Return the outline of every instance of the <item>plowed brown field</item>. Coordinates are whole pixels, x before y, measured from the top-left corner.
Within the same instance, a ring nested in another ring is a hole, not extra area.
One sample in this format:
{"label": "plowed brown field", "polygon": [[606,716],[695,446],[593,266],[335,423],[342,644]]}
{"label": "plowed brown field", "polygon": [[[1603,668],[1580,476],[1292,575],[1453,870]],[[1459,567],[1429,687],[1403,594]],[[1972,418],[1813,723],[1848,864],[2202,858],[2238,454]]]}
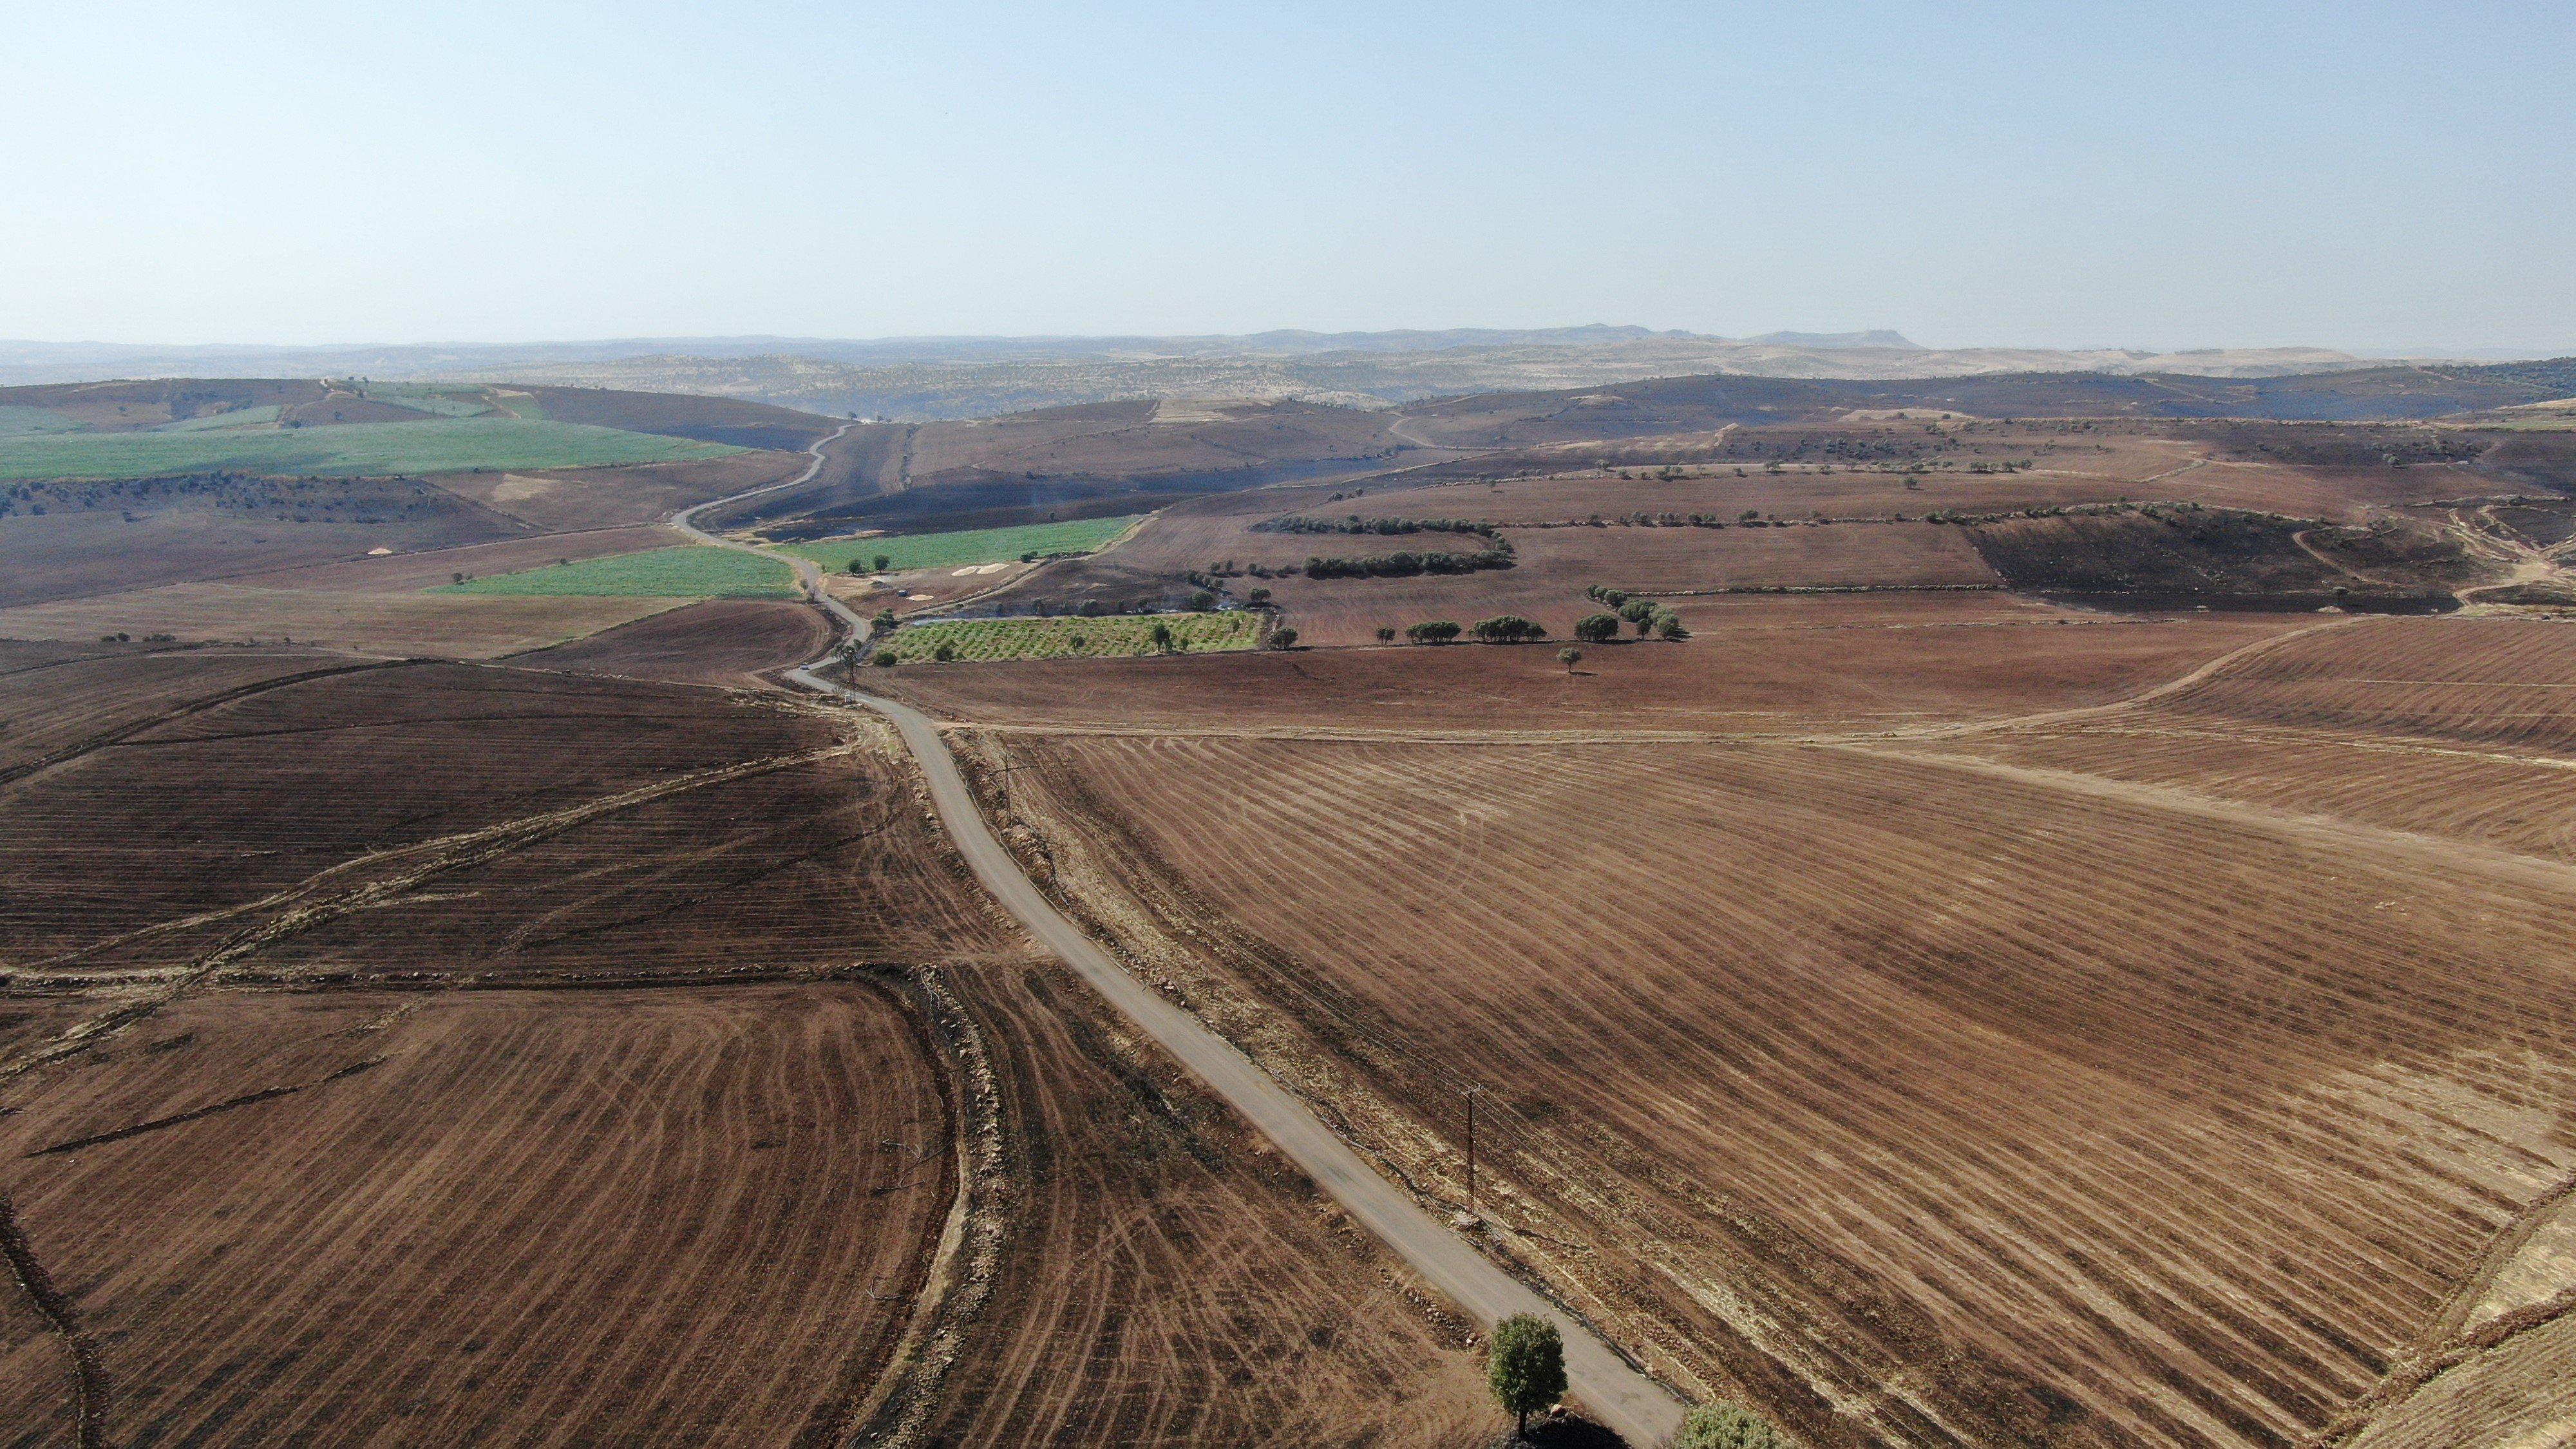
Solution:
{"label": "plowed brown field", "polygon": [[1781,734],[1840,728],[1903,728],[2108,703],[2141,692],[2243,646],[2313,623],[2308,617],[2200,615],[2150,622],[2079,613],[1990,594],[1725,597],[1674,600],[1694,638],[1590,647],[1575,673],[1554,661],[1555,646],[1425,646],[868,670],[863,683],[946,719],[1015,727],[1111,730],[1649,731]]}
{"label": "plowed brown field", "polygon": [[[1793,520],[1818,512],[1837,517],[1920,516],[1935,509],[1978,513],[2144,499],[2191,500],[2212,506],[2288,512],[2302,517],[2359,518],[2376,505],[2489,492],[2494,485],[2464,470],[2329,467],[2227,458],[2200,440],[2121,436],[2045,453],[2046,435],[1979,435],[1978,448],[1991,460],[2031,458],[2037,465],[2026,471],[1900,473],[1802,464],[1769,474],[1757,460],[1686,466],[1685,476],[1666,480],[1644,470],[1624,479],[1614,471],[1448,483],[1396,493],[1373,484],[1364,498],[1330,505],[1332,515],[1465,517],[1503,522],[1551,522],[1640,512],[1712,513],[1731,520],[1746,507]],[[1786,440],[1822,436],[1802,430],[1761,430],[1732,436]],[[1495,469],[1490,461],[1468,460],[1440,468],[1442,473]]]}
{"label": "plowed brown field", "polygon": [[[845,1423],[904,1324],[952,1193],[942,1072],[893,998],[864,985],[702,991],[210,997],[170,1011],[130,1042],[16,1080],[0,1135],[19,1226],[93,1344],[104,1371],[103,1442],[118,1444],[822,1444]],[[53,1335],[25,1333],[15,1286],[0,1364],[0,1443],[72,1443],[72,1375]]]}
{"label": "plowed brown field", "polygon": [[[1582,594],[1588,584],[1605,584],[1633,592],[1676,594],[1777,587],[1869,588],[1992,587],[2000,584],[1961,529],[1915,523],[1772,528],[1574,528],[1506,531],[1518,554],[1512,569],[1401,578],[1236,580],[1235,587],[1267,585],[1287,622],[1311,645],[1373,643],[1375,630],[1437,618],[1463,623],[1505,612],[1533,618],[1568,643],[1576,620],[1603,607]],[[1268,548],[1287,537],[1296,562],[1310,555],[1362,555],[1398,549],[1471,551],[1482,544],[1472,537],[1442,534],[1381,536],[1251,534]]]}
{"label": "plowed brown field", "polygon": [[241,642],[286,639],[387,656],[485,658],[551,646],[676,606],[681,600],[634,597],[557,597],[358,592],[339,588],[278,588],[232,583],[190,583],[0,610],[0,637],[81,640],[116,632],[172,634],[184,641]]}
{"label": "plowed brown field", "polygon": [[543,530],[580,530],[654,523],[688,505],[770,485],[797,476],[811,461],[802,451],[773,449],[693,462],[527,472],[481,472],[437,475],[429,481],[495,512]]}
{"label": "plowed brown field", "polygon": [[350,559],[309,567],[266,572],[245,580],[267,588],[386,594],[405,594],[448,584],[455,573],[487,577],[553,564],[562,559],[586,559],[663,548],[686,542],[686,536],[658,525],[597,529],[449,548]]}
{"label": "plowed brown field", "polygon": [[1014,1189],[1003,1215],[1008,1231],[990,1296],[963,1339],[922,1443],[952,1446],[1159,1446],[1355,1444],[1430,1449],[1490,1442],[1501,1427],[1464,1339],[1471,1326],[1156,1049],[1133,1041],[1079,981],[1050,963],[999,961],[958,967],[947,979],[983,1023],[994,1066]]}
{"label": "plowed brown field", "polygon": [[[88,1345],[102,1443],[838,1443],[860,1418],[910,1423],[924,1444],[1342,1442],[1441,1449],[1495,1432],[1460,1321],[1161,1056],[1129,1040],[1097,1001],[998,927],[862,720],[772,697],[513,669],[401,665],[285,684],[260,669],[350,663],[290,650],[262,656],[7,645],[0,681],[88,670],[76,720],[42,721],[39,687],[18,697],[46,735],[91,745],[1,788],[0,1179],[60,1321],[0,1276],[0,1446],[73,1445],[80,1390],[63,1333]],[[934,967],[990,1047],[989,1091],[965,1074],[953,1099],[888,986]],[[919,1293],[927,1246],[947,1227],[950,1110],[1000,1146],[971,1198],[993,1236],[968,1231],[939,1292]],[[726,630],[668,636],[680,672],[716,671]],[[883,1362],[918,1302],[930,1338]],[[245,667],[260,692],[224,699]],[[142,693],[115,704],[119,669]]]}
{"label": "plowed brown field", "polygon": [[1931,748],[2028,767],[2061,770],[2471,843],[2576,864],[2576,629],[2552,622],[2500,618],[2380,619],[2311,632],[2137,706],[1978,732],[1932,743]]}
{"label": "plowed brown field", "polygon": [[1099,854],[1136,899],[1100,898],[1095,916],[1212,1019],[1439,1199],[1458,1199],[1458,1093],[1485,1088],[1486,1207],[1501,1243],[1678,1383],[1751,1396],[1813,1443],[2293,1443],[2326,1427],[2482,1283],[2491,1254],[2576,1173],[2564,1102],[2576,1084],[2576,961],[2556,924],[2576,902],[2576,872],[2492,871],[2276,825],[1841,748],[1624,742],[1560,745],[990,736],[1006,753],[1011,806],[1049,842]]}
{"label": "plowed brown field", "polygon": [[718,599],[673,610],[569,644],[514,657],[511,664],[523,667],[743,688],[766,687],[766,672],[812,661],[831,646],[833,635],[825,616],[806,604],[744,599]]}
{"label": "plowed brown field", "polygon": [[9,779],[173,716],[276,685],[276,681],[350,669],[358,662],[293,647],[163,650],[149,645],[97,646],[0,642],[0,779]]}
{"label": "plowed brown field", "polygon": [[[698,689],[469,666],[419,665],[345,673],[258,693],[125,736],[10,787],[0,798],[0,869],[15,885],[0,901],[8,966],[54,974],[186,967],[255,923],[293,918],[298,928],[258,959],[359,976],[412,970],[621,972],[715,962],[780,969],[856,959],[911,960],[999,939],[898,822],[911,818],[909,799],[880,755],[845,745],[842,722],[788,703]],[[383,881],[419,879],[388,896]]]}

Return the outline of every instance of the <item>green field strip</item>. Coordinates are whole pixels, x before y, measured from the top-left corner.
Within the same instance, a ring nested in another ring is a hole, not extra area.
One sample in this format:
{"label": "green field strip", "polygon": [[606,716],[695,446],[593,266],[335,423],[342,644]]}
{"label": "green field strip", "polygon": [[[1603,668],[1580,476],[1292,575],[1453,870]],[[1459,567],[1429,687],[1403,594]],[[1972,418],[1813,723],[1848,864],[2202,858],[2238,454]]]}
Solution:
{"label": "green field strip", "polygon": [[494,410],[479,388],[442,390],[421,385],[368,383],[359,388],[363,398],[430,414],[458,418],[490,415]]}
{"label": "green field strip", "polygon": [[874,559],[881,554],[890,559],[886,572],[962,567],[1020,559],[1025,554],[1047,555],[1092,552],[1119,536],[1145,515],[1139,515],[958,532],[835,538],[771,545],[773,551],[808,559],[831,571],[875,572]]}
{"label": "green field strip", "polygon": [[0,406],[0,438],[68,432],[79,428],[81,423],[47,409],[13,405]]}
{"label": "green field strip", "polygon": [[508,596],[705,597],[801,598],[791,565],[734,549],[691,544],[570,562],[486,577],[474,577],[428,590],[433,593]]}
{"label": "green field strip", "polygon": [[189,433],[274,424],[280,416],[281,408],[277,405],[263,405],[221,413],[202,415],[161,425],[149,431],[158,434]]}
{"label": "green field strip", "polygon": [[801,596],[791,565],[734,549],[691,544],[583,560],[485,577],[473,577],[428,591],[433,593],[509,596],[710,597],[792,598]]}

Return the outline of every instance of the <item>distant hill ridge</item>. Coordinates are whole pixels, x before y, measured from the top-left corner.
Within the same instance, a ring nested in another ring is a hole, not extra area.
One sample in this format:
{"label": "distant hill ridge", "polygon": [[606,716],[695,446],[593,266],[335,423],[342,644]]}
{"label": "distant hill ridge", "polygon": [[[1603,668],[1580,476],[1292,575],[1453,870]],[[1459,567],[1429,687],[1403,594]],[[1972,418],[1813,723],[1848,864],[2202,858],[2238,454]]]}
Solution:
{"label": "distant hill ridge", "polygon": [[1308,402],[1374,409],[1470,394],[1616,386],[1656,378],[1707,376],[1881,382],[2042,373],[2247,379],[2388,368],[2392,362],[2321,348],[2204,349],[2160,354],[2133,349],[1926,348],[1890,329],[1827,333],[1779,331],[1737,340],[1674,330],[1596,324],[1576,327],[1325,332],[1282,330],[1240,336],[944,337],[845,340],[756,337],[300,348],[147,346],[0,342],[0,385],[163,377],[304,375],[503,383],[692,394],[767,403],[811,412],[912,421],[987,416],[1039,408],[1169,397]]}

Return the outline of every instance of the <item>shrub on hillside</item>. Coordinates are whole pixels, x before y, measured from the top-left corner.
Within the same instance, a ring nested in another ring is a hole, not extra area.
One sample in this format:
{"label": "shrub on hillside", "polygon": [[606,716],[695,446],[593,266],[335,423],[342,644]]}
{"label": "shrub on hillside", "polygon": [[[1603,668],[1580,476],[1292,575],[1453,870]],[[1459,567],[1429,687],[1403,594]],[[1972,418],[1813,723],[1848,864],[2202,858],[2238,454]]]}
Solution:
{"label": "shrub on hillside", "polygon": [[1757,1415],[1731,1404],[1721,1403],[1694,1407],[1687,1413],[1680,1436],[1674,1441],[1675,1449],[1785,1449],[1784,1442],[1772,1425]]}
{"label": "shrub on hillside", "polygon": [[1480,620],[1470,626],[1469,632],[1480,641],[1490,643],[1513,643],[1546,637],[1544,626],[1521,616],[1507,614]]}

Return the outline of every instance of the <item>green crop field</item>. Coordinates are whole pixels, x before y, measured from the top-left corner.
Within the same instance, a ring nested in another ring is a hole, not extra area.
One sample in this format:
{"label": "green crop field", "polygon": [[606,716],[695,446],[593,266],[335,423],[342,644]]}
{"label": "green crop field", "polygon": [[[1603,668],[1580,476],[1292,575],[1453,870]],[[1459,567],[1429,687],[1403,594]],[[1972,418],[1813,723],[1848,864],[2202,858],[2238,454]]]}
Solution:
{"label": "green crop field", "polygon": [[67,432],[82,426],[72,419],[46,409],[12,405],[0,406],[0,437]]}
{"label": "green crop field", "polygon": [[767,597],[789,598],[802,596],[788,563],[733,549],[693,544],[579,561],[475,579],[432,589],[431,593],[533,596]]}
{"label": "green crop field", "polygon": [[428,419],[416,422],[357,424],[286,430],[0,436],[0,480],[129,478],[222,470],[285,475],[380,476],[472,469],[544,469],[705,459],[743,451],[734,447],[596,426],[502,418]]}
{"label": "green crop field", "polygon": [[367,383],[360,387],[361,395],[370,399],[423,412],[458,418],[480,416],[494,411],[480,387],[453,387],[443,388],[411,383]]}
{"label": "green crop field", "polygon": [[202,415],[161,425],[152,431],[160,433],[189,433],[259,425],[274,424],[282,411],[278,405],[263,405],[220,413]]}
{"label": "green crop field", "polygon": [[873,559],[880,554],[890,557],[889,572],[959,567],[1018,559],[1024,554],[1085,553],[1094,551],[1132,526],[1143,514],[1121,517],[958,532],[826,539],[773,546],[775,551],[806,558],[832,571],[850,570],[854,560],[859,563],[858,572],[874,572]]}
{"label": "green crop field", "polygon": [[1151,615],[953,620],[903,627],[868,646],[868,655],[890,651],[905,665],[934,661],[939,645],[949,644],[958,660],[989,661],[1040,658],[1126,656],[1163,652],[1150,638],[1156,624],[1167,626],[1173,634],[1172,653],[1251,649],[1258,637],[1260,616],[1247,610]]}

